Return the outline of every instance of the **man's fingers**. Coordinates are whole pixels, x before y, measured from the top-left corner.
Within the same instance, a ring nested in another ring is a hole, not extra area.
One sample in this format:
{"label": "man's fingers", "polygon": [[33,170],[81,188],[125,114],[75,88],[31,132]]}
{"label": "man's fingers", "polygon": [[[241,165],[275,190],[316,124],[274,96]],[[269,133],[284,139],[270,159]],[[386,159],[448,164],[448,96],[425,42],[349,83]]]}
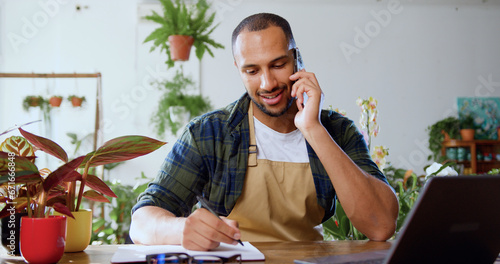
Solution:
{"label": "man's fingers", "polygon": [[205,209],[202,208],[197,210],[186,219],[183,236],[183,246],[189,249],[204,250],[212,249],[218,246],[220,242],[231,244],[236,244],[235,238],[240,236],[238,229],[234,225],[236,224],[229,222],[227,223],[215,216]]}

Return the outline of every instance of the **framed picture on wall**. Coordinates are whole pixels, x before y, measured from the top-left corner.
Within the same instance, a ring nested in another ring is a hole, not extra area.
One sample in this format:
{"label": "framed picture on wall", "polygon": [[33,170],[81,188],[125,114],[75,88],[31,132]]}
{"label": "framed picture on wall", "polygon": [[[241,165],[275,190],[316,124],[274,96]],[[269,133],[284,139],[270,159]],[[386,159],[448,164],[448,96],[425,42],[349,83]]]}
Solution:
{"label": "framed picture on wall", "polygon": [[458,97],[457,99],[459,120],[462,120],[469,115],[473,117],[476,130],[475,135],[475,139],[498,139],[497,132],[497,128],[500,124],[500,97]]}

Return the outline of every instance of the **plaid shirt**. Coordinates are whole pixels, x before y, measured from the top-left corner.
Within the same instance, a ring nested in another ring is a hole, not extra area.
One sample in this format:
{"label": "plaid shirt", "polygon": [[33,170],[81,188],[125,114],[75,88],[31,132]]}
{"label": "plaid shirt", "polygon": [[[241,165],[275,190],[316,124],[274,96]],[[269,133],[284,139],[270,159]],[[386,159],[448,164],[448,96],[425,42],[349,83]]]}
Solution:
{"label": "plaid shirt", "polygon": [[[157,176],[149,185],[145,192],[140,195],[133,211],[143,206],[158,206],[167,210],[178,216],[188,216],[191,212],[191,208],[196,202],[196,195],[203,194],[217,213],[223,216],[229,215],[242,191],[247,167],[249,148],[249,139],[248,108],[250,99],[246,93],[237,101],[223,108],[193,119],[187,126],[182,135],[177,141],[166,158]],[[356,164],[365,171],[387,183],[386,178],[371,159],[365,141],[352,121],[333,111],[323,110],[321,114],[321,122],[335,141]],[[318,202],[325,210],[324,222],[334,214],[336,194],[329,177],[327,173],[313,149],[307,144],[308,154],[317,194]]]}

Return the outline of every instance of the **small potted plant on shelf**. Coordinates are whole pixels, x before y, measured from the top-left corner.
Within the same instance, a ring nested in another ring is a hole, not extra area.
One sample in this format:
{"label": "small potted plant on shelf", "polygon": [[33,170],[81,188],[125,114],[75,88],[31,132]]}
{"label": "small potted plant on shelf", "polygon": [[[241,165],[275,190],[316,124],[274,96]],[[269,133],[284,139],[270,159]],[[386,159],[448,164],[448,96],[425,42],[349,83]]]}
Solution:
{"label": "small potted plant on shelf", "polygon": [[[11,202],[17,204],[15,211],[28,210],[28,218],[36,218],[45,219],[49,217],[47,208],[51,207],[57,212],[75,219],[68,218],[66,248],[63,246],[63,251],[70,252],[81,251],[85,249],[90,241],[91,229],[91,217],[83,217],[83,224],[87,226],[86,230],[80,227],[78,223],[81,202],[84,197],[91,200],[102,202],[110,202],[104,195],[116,197],[108,185],[96,176],[89,173],[91,167],[132,159],[152,152],[166,143],[142,136],[124,136],[110,140],[97,150],[69,161],[66,152],[57,144],[50,140],[30,133],[19,128],[22,137],[8,138],[10,143],[6,143],[7,152],[0,151],[0,178],[4,182],[7,178],[23,185],[26,193],[13,198]],[[38,169],[32,160],[33,156],[22,156],[28,153],[23,150],[29,144],[64,162],[62,166],[53,171],[46,169]],[[9,207],[4,207],[0,213],[0,218],[9,215]],[[23,237],[23,230],[21,230],[21,251],[24,256]],[[84,241],[69,242],[78,237],[83,237]],[[48,252],[53,250],[40,247],[37,252],[43,249]],[[51,259],[45,263],[53,263],[58,261]],[[71,244],[76,246],[72,249],[67,248]],[[75,226],[76,230],[72,231],[71,226]],[[77,182],[81,183],[77,191]],[[84,191],[85,186],[91,189]],[[42,233],[36,237],[44,237]],[[37,228],[41,231],[45,228]],[[30,233],[36,232],[32,229]],[[72,225],[71,221],[76,221]]]}
{"label": "small potted plant on shelf", "polygon": [[31,96],[26,96],[23,101],[23,108],[26,112],[27,111],[32,107],[43,107],[45,101],[42,96],[37,96],[29,95]]}
{"label": "small potted plant on shelf", "polygon": [[429,160],[432,159],[436,161],[443,161],[444,157],[440,158],[441,150],[441,145],[443,141],[447,141],[451,139],[456,139],[459,135],[459,127],[460,123],[457,117],[447,117],[427,127],[427,130],[429,138],[428,142],[429,144],[429,148],[434,155],[428,157]]}
{"label": "small potted plant on shelf", "polygon": [[154,124],[156,132],[158,136],[163,136],[168,127],[174,136],[185,121],[180,116],[187,114],[191,117],[197,116],[211,109],[211,105],[209,100],[201,95],[196,93],[193,80],[189,77],[184,75],[181,67],[171,81],[159,82],[157,84],[159,89],[164,92],[161,97],[156,112],[154,112],[151,118],[151,122]]}
{"label": "small potted plant on shelf", "polygon": [[59,107],[61,105],[62,101],[62,96],[54,95],[50,97],[48,101],[51,107]]}
{"label": "small potted plant on shelf", "polygon": [[469,115],[464,115],[460,120],[460,134],[462,138],[462,140],[466,141],[470,141],[474,140],[475,132],[475,125],[473,116]]}
{"label": "small potted plant on shelf", "polygon": [[79,107],[83,104],[82,103],[86,101],[85,97],[83,96],[70,95],[68,98],[68,100],[72,103],[73,107]]}
{"label": "small potted plant on shelf", "polygon": [[145,19],[161,24],[161,27],[156,29],[146,38],[144,42],[153,41],[153,45],[150,51],[156,50],[154,48],[160,47],[162,51],[166,51],[168,58],[166,64],[170,67],[174,66],[174,61],[183,61],[188,60],[191,46],[194,45],[197,57],[200,61],[206,51],[213,57],[210,47],[217,48],[225,48],[222,44],[216,42],[209,36],[218,25],[213,26],[215,16],[215,12],[210,15],[207,13],[210,7],[206,0],[200,0],[194,5],[187,5],[185,1],[175,0],[175,4],[172,0],[160,0],[164,13],[160,15],[154,11],[151,15],[145,17]]}

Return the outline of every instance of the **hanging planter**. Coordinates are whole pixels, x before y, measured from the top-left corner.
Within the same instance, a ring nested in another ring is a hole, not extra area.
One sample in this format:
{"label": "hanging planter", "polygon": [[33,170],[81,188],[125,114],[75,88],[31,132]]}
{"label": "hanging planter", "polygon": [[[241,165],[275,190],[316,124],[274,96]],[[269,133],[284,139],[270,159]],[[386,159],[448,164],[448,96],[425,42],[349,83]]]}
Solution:
{"label": "hanging planter", "polygon": [[50,96],[49,103],[51,107],[59,107],[61,105],[62,101],[62,96],[52,96],[51,98]]}
{"label": "hanging planter", "polygon": [[42,96],[26,96],[24,100],[23,101],[23,109],[26,111],[30,110],[29,109],[29,108],[36,107],[42,107],[45,101]]}
{"label": "hanging planter", "polygon": [[84,96],[80,97],[78,96],[72,95],[68,97],[68,100],[72,103],[73,107],[80,107],[85,100],[86,100]]}
{"label": "hanging planter", "polygon": [[[162,51],[166,51],[168,58],[166,62],[169,68],[174,66],[174,61],[184,61],[189,59],[189,55],[182,57],[177,57],[175,49],[178,41],[180,45],[188,55],[192,44],[195,49],[197,58],[201,60],[206,51],[213,57],[212,48],[225,48],[222,44],[215,42],[210,36],[215,28],[219,25],[213,25],[216,13],[210,13],[210,4],[205,0],[196,1],[196,4],[190,4],[190,1],[172,0],[161,1],[163,12],[159,13],[154,12],[152,14],[143,18],[160,24],[160,27],[153,31],[143,42],[152,41],[153,45],[149,51],[152,51],[159,47]],[[177,40],[177,35],[184,35],[183,40]]]}
{"label": "hanging planter", "polygon": [[170,52],[172,60],[177,61],[185,61],[189,60],[191,48],[194,42],[194,38],[192,36],[180,35],[172,35],[168,37],[168,40],[170,44]]}

